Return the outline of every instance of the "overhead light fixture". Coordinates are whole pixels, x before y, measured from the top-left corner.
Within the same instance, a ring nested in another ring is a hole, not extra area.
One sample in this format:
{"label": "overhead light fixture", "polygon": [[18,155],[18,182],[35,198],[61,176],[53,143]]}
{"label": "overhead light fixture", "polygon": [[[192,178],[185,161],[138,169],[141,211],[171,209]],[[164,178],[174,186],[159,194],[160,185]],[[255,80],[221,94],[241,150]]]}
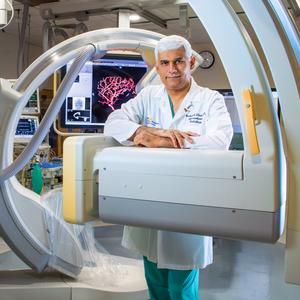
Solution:
{"label": "overhead light fixture", "polygon": [[191,36],[190,21],[190,19],[189,21],[188,10],[188,6],[186,5],[180,5],[179,8],[179,22],[180,26],[184,29],[185,33],[184,35],[188,40]]}
{"label": "overhead light fixture", "polygon": [[129,20],[132,21],[136,21],[140,20],[141,17],[137,14],[132,14],[129,16]]}
{"label": "overhead light fixture", "polygon": [[[12,4],[12,0],[0,0],[0,29],[3,29],[8,26],[11,22],[13,18],[14,14],[14,9]],[[8,11],[12,11],[11,12],[10,20],[8,22]]]}
{"label": "overhead light fixture", "polygon": [[1,0],[0,3],[0,26],[5,26],[7,23],[7,15],[6,4],[5,0]]}
{"label": "overhead light fixture", "polygon": [[293,12],[296,17],[300,16],[300,0],[288,0],[289,5],[290,5]]}

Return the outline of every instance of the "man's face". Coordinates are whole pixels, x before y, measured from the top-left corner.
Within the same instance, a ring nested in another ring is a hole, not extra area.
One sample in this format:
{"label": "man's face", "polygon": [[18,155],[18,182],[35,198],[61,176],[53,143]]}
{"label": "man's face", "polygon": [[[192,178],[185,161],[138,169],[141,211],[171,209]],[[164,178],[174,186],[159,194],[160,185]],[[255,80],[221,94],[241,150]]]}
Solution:
{"label": "man's face", "polygon": [[191,77],[191,70],[194,65],[195,61],[195,57],[191,56],[190,60],[187,56],[183,47],[178,49],[165,51],[158,54],[158,59],[156,63],[156,67],[157,71],[160,76],[161,80],[165,86],[167,90],[177,90],[179,91],[185,88],[189,85]]}

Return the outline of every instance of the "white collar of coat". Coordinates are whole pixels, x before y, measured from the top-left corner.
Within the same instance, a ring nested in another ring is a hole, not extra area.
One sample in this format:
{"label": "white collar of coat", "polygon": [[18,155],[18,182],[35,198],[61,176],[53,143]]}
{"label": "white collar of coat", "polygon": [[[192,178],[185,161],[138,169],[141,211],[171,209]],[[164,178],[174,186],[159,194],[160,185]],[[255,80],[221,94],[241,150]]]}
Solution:
{"label": "white collar of coat", "polygon": [[[161,84],[157,91],[154,95],[154,96],[159,98],[162,99],[163,99],[164,96],[168,94],[167,93],[165,86],[162,84]],[[195,89],[199,88],[199,87],[195,81],[194,80],[192,76],[191,79],[191,86],[189,91],[187,92],[190,93],[194,91],[195,91]]]}

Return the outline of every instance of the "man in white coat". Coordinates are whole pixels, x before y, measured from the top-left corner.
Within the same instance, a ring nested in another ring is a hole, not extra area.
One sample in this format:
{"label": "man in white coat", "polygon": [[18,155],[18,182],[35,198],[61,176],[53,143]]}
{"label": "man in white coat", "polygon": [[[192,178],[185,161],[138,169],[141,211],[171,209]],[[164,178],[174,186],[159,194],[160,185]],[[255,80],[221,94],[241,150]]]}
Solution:
{"label": "man in white coat", "polygon": [[[104,134],[113,137],[123,144],[129,146],[206,149],[216,149],[225,150],[229,148],[233,132],[231,121],[222,96],[218,92],[198,86],[191,76],[191,71],[194,67],[195,62],[190,43],[182,37],[173,35],[161,39],[155,47],[156,69],[163,84],[144,88],[136,97],[130,100],[119,109],[111,113],[105,125]],[[143,255],[144,259],[145,275],[151,300],[183,299],[188,300],[199,299],[199,270],[213,262],[212,237],[150,229],[145,229],[133,227],[125,227],[123,237],[122,245]]]}

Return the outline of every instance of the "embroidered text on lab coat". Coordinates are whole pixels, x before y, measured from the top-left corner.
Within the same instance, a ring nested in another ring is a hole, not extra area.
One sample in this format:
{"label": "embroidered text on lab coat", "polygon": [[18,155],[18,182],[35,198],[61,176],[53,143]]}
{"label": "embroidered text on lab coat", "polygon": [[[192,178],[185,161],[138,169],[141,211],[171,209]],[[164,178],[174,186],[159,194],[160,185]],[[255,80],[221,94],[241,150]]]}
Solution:
{"label": "embroidered text on lab coat", "polygon": [[203,123],[205,119],[206,113],[204,112],[204,113],[200,114],[202,113],[188,113],[186,114],[186,118],[188,118],[188,121],[191,123],[201,124]]}

